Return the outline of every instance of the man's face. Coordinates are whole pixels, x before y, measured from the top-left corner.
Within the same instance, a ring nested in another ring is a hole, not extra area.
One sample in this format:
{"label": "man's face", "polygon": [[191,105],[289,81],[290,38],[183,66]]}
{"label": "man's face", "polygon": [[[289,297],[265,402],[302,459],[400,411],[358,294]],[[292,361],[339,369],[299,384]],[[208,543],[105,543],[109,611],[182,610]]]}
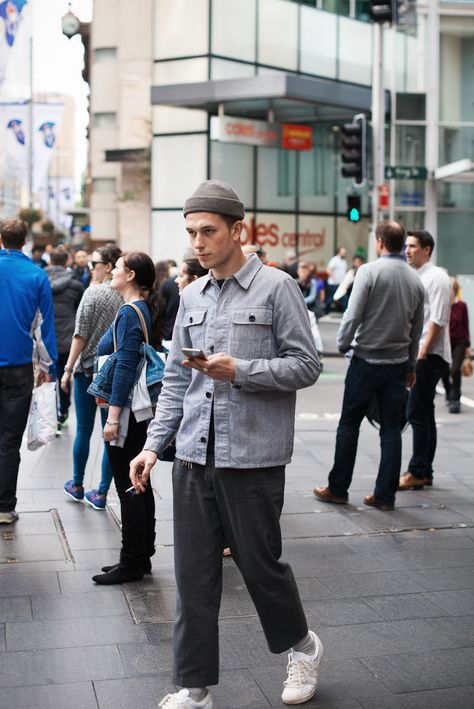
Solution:
{"label": "man's face", "polygon": [[189,235],[192,248],[202,267],[208,269],[225,270],[227,264],[230,263],[235,254],[237,248],[240,249],[240,235],[242,223],[237,221],[230,229],[220,215],[206,212],[190,213],[186,217],[186,229]]}
{"label": "man's face", "polygon": [[87,264],[89,259],[89,257],[86,251],[82,250],[78,250],[75,254],[74,259],[75,263],[80,267],[84,268]]}
{"label": "man's face", "polygon": [[343,247],[342,246],[339,250],[339,255],[341,258],[345,258],[347,253],[345,248]]}
{"label": "man's face", "polygon": [[405,251],[407,262],[409,265],[416,269],[420,268],[430,260],[430,247],[426,247],[422,248],[417,238],[413,236],[407,236],[405,246]]}

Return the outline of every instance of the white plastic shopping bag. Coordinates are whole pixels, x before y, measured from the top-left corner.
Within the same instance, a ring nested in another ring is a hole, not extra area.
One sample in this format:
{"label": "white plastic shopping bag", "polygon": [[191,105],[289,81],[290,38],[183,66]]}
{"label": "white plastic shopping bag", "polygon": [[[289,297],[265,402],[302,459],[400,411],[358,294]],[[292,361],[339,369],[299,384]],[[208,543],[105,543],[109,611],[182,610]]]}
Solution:
{"label": "white plastic shopping bag", "polygon": [[57,430],[57,413],[56,390],[56,382],[47,382],[38,387],[34,388],[32,396],[28,426],[28,435],[27,446],[29,450],[34,450],[48,443],[55,438]]}

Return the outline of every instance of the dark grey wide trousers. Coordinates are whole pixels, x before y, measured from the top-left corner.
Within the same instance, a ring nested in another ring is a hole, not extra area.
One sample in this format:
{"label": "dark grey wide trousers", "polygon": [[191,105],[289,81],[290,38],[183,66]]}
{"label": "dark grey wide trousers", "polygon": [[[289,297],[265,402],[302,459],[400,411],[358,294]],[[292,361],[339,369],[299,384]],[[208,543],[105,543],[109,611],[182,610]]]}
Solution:
{"label": "dark grey wide trousers", "polygon": [[176,458],[173,470],[175,569],[177,588],[177,606],[174,630],[174,682],[182,687],[202,687],[217,684],[219,673],[218,618],[222,588],[222,551],[225,543],[230,546],[233,558],[241,572],[258,614],[271,652],[281,654],[304,638],[308,630],[296,583],[290,566],[280,561],[281,549],[280,517],[284,496],[285,466],[254,469],[215,469],[213,457],[209,456],[207,466],[194,465],[189,469]]}

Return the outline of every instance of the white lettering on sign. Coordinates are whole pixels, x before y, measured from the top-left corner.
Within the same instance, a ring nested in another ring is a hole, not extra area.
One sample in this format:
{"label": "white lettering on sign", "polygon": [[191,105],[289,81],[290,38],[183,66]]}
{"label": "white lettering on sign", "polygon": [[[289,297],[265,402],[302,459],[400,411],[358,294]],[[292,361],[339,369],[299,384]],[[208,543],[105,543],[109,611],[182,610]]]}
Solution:
{"label": "white lettering on sign", "polygon": [[280,141],[280,129],[278,125],[260,121],[218,116],[212,116],[210,130],[211,140],[216,140],[222,142],[228,142],[259,146],[274,147],[279,145]]}

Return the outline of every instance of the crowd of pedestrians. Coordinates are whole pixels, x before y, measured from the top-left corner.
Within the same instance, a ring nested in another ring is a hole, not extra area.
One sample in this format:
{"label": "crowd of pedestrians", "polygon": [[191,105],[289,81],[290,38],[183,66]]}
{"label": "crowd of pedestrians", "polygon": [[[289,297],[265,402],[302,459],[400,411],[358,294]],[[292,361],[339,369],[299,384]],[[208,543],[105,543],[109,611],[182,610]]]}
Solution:
{"label": "crowd of pedestrians", "polygon": [[[184,217],[191,248],[179,265],[172,261],[153,262],[145,252],[123,252],[112,243],[92,251],[69,252],[64,246],[23,254],[27,231],[25,223],[11,219],[1,225],[0,280],[2,287],[0,362],[0,524],[15,523],[19,453],[34,384],[58,380],[58,436],[67,424],[72,392],[76,414],[71,475],[63,489],[72,502],[85,502],[96,510],[104,510],[112,478],[121,506],[122,540],[119,558],[92,577],[95,584],[110,585],[137,580],[151,572],[155,543],[155,503],[149,475],[158,459],[173,459],[174,538],[177,608],[174,626],[174,678],[178,691],[165,697],[159,705],[168,709],[213,709],[210,687],[218,682],[218,617],[222,584],[222,554],[227,547],[244,578],[272,653],[288,652],[288,672],[281,699],[288,704],[304,703],[315,694],[323,647],[316,633],[308,627],[291,567],[281,560],[280,516],[284,500],[285,470],[293,452],[296,390],[315,384],[321,370],[316,319],[338,307],[343,313],[337,339],[338,350],[349,359],[333,464],[326,485],[314,489],[315,498],[325,503],[348,504],[361,422],[375,404],[378,410],[381,455],[373,492],[363,502],[387,513],[394,509],[396,493],[432,485],[436,438],[434,399],[438,380],[443,379],[450,412],[460,412],[460,370],[470,351],[468,316],[458,283],[431,262],[435,241],[427,231],[408,232],[398,222],[381,222],[375,232],[377,260],[367,264],[365,250],[356,251],[349,269],[344,248],[338,248],[323,275],[312,264],[289,253],[280,268],[266,267],[267,256],[261,246],[240,244],[245,208],[233,187],[213,179],[202,183],[184,204]],[[97,407],[100,411],[104,445],[99,487],[85,491],[84,480]],[[413,451],[406,472],[401,472],[401,431],[407,420],[412,425]]]}

